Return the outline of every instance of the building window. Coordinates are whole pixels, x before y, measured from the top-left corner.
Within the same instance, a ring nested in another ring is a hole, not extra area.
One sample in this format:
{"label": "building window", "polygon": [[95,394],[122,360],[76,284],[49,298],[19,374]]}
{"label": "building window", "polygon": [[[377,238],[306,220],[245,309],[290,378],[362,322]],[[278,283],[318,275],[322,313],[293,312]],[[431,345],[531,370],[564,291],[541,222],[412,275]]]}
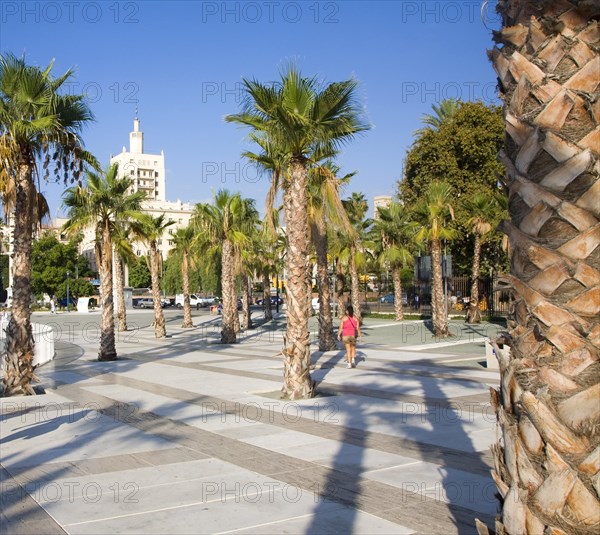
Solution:
{"label": "building window", "polygon": [[157,171],[155,171],[155,178],[158,178],[159,175]]}
{"label": "building window", "polygon": [[184,221],[180,218],[178,221],[179,224],[182,224],[183,222]]}
{"label": "building window", "polygon": [[173,240],[169,240],[168,242],[170,246],[171,245],[172,247],[173,244]]}

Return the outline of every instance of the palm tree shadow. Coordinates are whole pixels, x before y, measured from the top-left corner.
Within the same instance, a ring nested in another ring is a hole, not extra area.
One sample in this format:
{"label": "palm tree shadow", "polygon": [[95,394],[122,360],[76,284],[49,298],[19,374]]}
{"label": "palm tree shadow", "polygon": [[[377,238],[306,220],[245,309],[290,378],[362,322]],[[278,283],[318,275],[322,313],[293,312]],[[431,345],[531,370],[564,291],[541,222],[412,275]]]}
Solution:
{"label": "palm tree shadow", "polygon": [[[432,527],[432,533],[448,534],[448,521],[435,532],[435,516],[426,519],[432,499],[445,505],[448,513],[458,535],[476,534],[475,517],[493,527],[493,518],[498,506],[495,485],[489,474],[492,456],[481,451],[481,444],[474,443],[475,433],[483,434],[481,416],[486,414],[486,406],[479,401],[469,402],[469,392],[462,396],[450,395],[452,385],[440,378],[417,375],[406,375],[407,386],[391,387],[389,381],[374,380],[360,383],[360,390],[368,391],[363,395],[375,396],[370,407],[363,397],[337,398],[340,415],[345,416],[339,450],[332,462],[310,525],[306,532],[315,534],[332,531],[331,501],[348,506],[334,517],[340,532],[349,533],[355,531],[358,512],[363,501],[361,494],[366,481],[374,480],[400,489],[403,497],[408,495],[422,504],[422,516]],[[383,433],[392,439],[397,438],[397,445],[390,450],[401,456],[412,458],[417,462],[392,466],[374,467],[372,457],[366,458],[367,450],[373,442],[380,439],[380,433],[372,433],[367,429],[375,421],[387,428]],[[410,364],[432,366],[431,361],[417,360]],[[387,407],[384,399],[394,399],[393,410]],[[328,390],[323,380],[329,369],[320,377],[322,389]],[[422,402],[405,401],[422,395]],[[356,394],[356,387],[349,384],[348,391]],[[370,373],[359,368],[349,373]],[[431,510],[439,512],[444,506],[438,506]],[[382,405],[382,410],[373,409],[373,405]],[[485,432],[485,437],[492,441],[492,437]],[[484,390],[477,387],[478,395]],[[470,386],[458,379],[463,386]],[[405,447],[412,451],[406,454]]]}

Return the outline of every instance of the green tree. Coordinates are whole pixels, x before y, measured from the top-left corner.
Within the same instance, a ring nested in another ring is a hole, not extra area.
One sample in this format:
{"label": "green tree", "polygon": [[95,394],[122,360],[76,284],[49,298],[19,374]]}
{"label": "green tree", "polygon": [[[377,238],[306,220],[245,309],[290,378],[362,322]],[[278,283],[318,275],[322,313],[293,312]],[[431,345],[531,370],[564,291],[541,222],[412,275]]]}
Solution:
{"label": "green tree", "polygon": [[365,266],[367,249],[370,244],[366,243],[369,229],[373,221],[365,218],[368,208],[368,203],[363,193],[353,192],[349,198],[342,201],[349,220],[354,230],[352,233],[343,233],[347,247],[343,257],[346,259],[350,276],[351,286],[351,299],[354,310],[354,316],[359,323],[362,324],[362,316],[360,304],[360,287],[359,270]]}
{"label": "green tree", "polygon": [[78,277],[88,277],[92,275],[86,258],[78,253],[78,246],[79,240],[75,239],[66,244],[60,242],[54,233],[47,231],[32,244],[32,290],[35,295],[41,296],[45,294],[51,296],[55,295],[61,297],[66,297],[66,272],[70,271],[70,288],[73,297],[89,295],[94,293],[94,288],[87,283],[79,286],[76,281]]}
{"label": "green tree", "polygon": [[[457,108],[452,115],[452,120],[444,120],[437,129],[427,128],[418,136],[406,155],[403,178],[398,184],[399,198],[408,206],[414,205],[426,192],[429,184],[435,180],[448,183],[453,189],[456,199],[471,198],[476,193],[495,193],[498,189],[498,180],[503,174],[503,167],[497,158],[498,151],[504,146],[504,131],[502,122],[501,109],[495,106],[487,106],[480,102],[459,102]],[[462,213],[457,210],[457,221],[462,224],[464,218]]]}
{"label": "green tree", "polygon": [[432,106],[434,114],[426,114],[422,116],[422,120],[423,124],[427,125],[425,128],[415,131],[413,135],[418,136],[423,135],[428,130],[438,131],[440,127],[451,120],[460,106],[460,102],[456,99],[446,99],[441,102],[439,106],[435,105]]}
{"label": "green tree", "polygon": [[116,360],[113,288],[113,245],[116,228],[122,221],[141,219],[140,205],[146,194],[141,192],[128,193],[132,181],[126,177],[118,178],[118,164],[112,164],[102,173],[87,171],[85,185],[71,187],[65,191],[63,202],[68,211],[69,218],[62,228],[70,235],[76,235],[90,227],[94,229],[95,237],[95,253],[100,276],[100,294],[102,311],[100,344],[98,356],[98,361]]}
{"label": "green tree", "polygon": [[449,335],[448,326],[448,313],[444,298],[442,271],[442,242],[452,240],[458,232],[451,226],[451,222],[454,218],[454,212],[450,201],[453,195],[451,185],[438,181],[432,181],[423,197],[414,207],[416,220],[422,225],[416,236],[417,243],[425,243],[430,247],[432,270],[432,317],[435,337],[445,337]]}
{"label": "green tree", "polygon": [[165,338],[167,333],[164,315],[161,302],[161,293],[160,278],[162,258],[158,246],[158,242],[162,237],[166,229],[170,226],[174,224],[174,221],[168,221],[164,214],[155,217],[148,214],[143,214],[143,217],[139,218],[139,224],[133,232],[149,247],[150,267],[154,314],[155,338]]}
{"label": "green tree", "polygon": [[13,234],[14,248],[13,307],[6,333],[6,342],[2,353],[5,363],[3,383],[5,396],[36,393],[30,385],[33,375],[33,340],[31,324],[31,260],[32,234],[41,214],[47,207],[41,204],[42,198],[36,189],[37,160],[41,159],[45,179],[53,167],[57,179],[61,173],[65,182],[71,177],[78,179],[86,162],[96,165],[95,159],[82,148],[81,130],[94,118],[82,95],[61,94],[62,87],[72,76],[71,69],[56,79],[52,74],[52,63],[44,69],[28,65],[23,60],[7,54],[0,56],[0,178],[0,192],[6,213],[13,215],[14,227]]}
{"label": "green tree", "polygon": [[223,306],[222,315],[222,334],[221,341],[228,344],[235,343],[237,338],[236,317],[239,324],[239,316],[237,310],[237,295],[235,283],[236,276],[241,260],[241,249],[250,242],[250,236],[252,231],[250,222],[253,218],[248,215],[256,212],[253,200],[243,199],[239,193],[233,194],[226,190],[219,190],[214,196],[214,204],[197,204],[191,224],[199,234],[201,240],[206,242],[209,255],[221,254],[221,277]]}
{"label": "green tree", "polygon": [[378,215],[375,219],[373,231],[374,235],[373,241],[377,244],[376,249],[377,260],[384,269],[391,269],[394,288],[395,301],[395,320],[400,321],[404,320],[402,301],[402,285],[401,270],[414,262],[413,252],[414,248],[414,238],[417,231],[417,225],[410,212],[402,203],[393,202],[387,207],[377,207]]}
{"label": "green tree", "polygon": [[227,121],[245,125],[277,147],[277,152],[285,156],[286,172],[283,182],[283,197],[284,217],[288,245],[286,254],[287,292],[287,326],[283,394],[291,399],[312,397],[314,390],[314,384],[310,376],[310,338],[308,326],[309,311],[306,279],[309,251],[307,193],[309,157],[315,154],[333,153],[337,147],[368,128],[355,101],[356,81],[334,82],[321,89],[316,78],[305,78],[293,66],[281,75],[280,81],[267,86],[253,80],[243,80],[246,96],[242,113],[225,117]]}
{"label": "green tree", "polygon": [[183,305],[184,317],[182,328],[192,328],[193,324],[191,312],[190,297],[190,264],[193,263],[195,256],[193,248],[195,235],[194,230],[189,224],[187,227],[178,229],[173,236],[174,247],[171,251],[171,256],[177,256],[180,261],[183,296],[184,306]]}
{"label": "green tree", "polygon": [[347,183],[354,173],[349,174],[341,178],[336,177],[340,170],[332,161],[328,161],[309,170],[308,201],[309,226],[312,240],[315,249],[319,308],[318,316],[319,334],[319,351],[327,351],[336,347],[333,331],[333,323],[331,307],[331,294],[328,267],[328,227],[338,229],[348,235],[354,235],[354,230],[340,197],[340,188]]}
{"label": "green tree", "polygon": [[129,282],[132,288],[149,288],[151,284],[151,277],[150,270],[148,266],[147,258],[144,256],[137,256],[129,262]]}
{"label": "green tree", "polygon": [[479,282],[481,251],[482,245],[492,233],[497,226],[504,215],[504,211],[501,210],[501,202],[497,196],[491,196],[477,193],[474,197],[464,200],[463,205],[466,210],[470,215],[466,223],[468,225],[470,232],[474,237],[472,268],[472,283],[470,299],[466,317],[468,323],[475,324],[481,322],[481,312],[479,306]]}

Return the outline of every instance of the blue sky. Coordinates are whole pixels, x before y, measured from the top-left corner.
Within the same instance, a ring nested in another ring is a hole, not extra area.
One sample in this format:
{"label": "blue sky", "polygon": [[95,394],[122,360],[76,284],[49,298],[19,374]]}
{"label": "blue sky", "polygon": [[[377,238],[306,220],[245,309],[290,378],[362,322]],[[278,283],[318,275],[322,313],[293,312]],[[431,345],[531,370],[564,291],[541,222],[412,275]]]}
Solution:
{"label": "blue sky", "polygon": [[[147,152],[166,151],[167,199],[200,202],[210,199],[214,190],[224,187],[255,199],[262,210],[269,178],[259,176],[239,155],[248,148],[247,131],[222,120],[225,115],[239,111],[241,78],[254,78],[263,82],[276,80],[281,69],[293,60],[304,74],[330,82],[354,77],[360,82],[358,95],[373,129],[346,146],[338,159],[344,173],[358,171],[345,192],[362,191],[371,202],[375,195],[393,194],[402,172],[403,159],[423,116],[440,100],[454,97],[497,104],[495,75],[485,53],[492,47],[491,30],[499,25],[493,6],[481,16],[479,0],[407,1],[252,1],[246,2],[146,1],[62,1],[36,2],[4,0],[0,5],[0,51],[26,55],[28,63],[44,66],[54,58],[56,75],[73,66],[77,72],[69,91],[87,92],[96,120],[84,133],[85,144],[104,164],[127,143],[137,104]],[[61,186],[47,183],[44,188],[54,214],[60,205]]]}

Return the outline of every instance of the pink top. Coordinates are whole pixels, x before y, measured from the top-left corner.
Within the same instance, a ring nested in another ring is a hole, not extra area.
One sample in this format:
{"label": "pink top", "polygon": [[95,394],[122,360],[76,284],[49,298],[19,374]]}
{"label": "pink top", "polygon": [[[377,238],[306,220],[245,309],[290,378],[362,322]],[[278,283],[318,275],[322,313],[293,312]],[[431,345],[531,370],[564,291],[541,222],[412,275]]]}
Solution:
{"label": "pink top", "polygon": [[347,319],[343,322],[342,327],[342,336],[355,336],[355,331],[357,327],[356,319],[347,316]]}

